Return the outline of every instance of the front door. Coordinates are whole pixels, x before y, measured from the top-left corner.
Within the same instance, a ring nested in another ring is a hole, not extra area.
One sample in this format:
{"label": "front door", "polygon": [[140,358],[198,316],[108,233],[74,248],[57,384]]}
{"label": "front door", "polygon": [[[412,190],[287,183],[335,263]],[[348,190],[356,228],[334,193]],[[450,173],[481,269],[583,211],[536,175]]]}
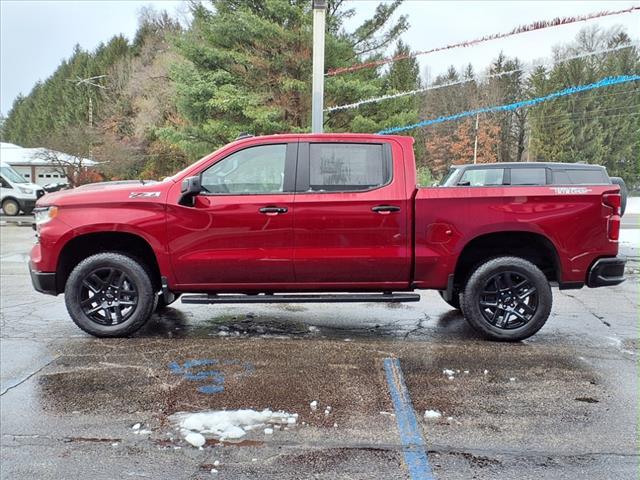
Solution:
{"label": "front door", "polygon": [[297,282],[325,288],[403,288],[409,285],[411,262],[408,228],[410,211],[405,186],[402,151],[399,146],[392,150],[392,143],[300,142],[295,205],[295,274]]}
{"label": "front door", "polygon": [[297,146],[296,142],[251,146],[232,153],[209,166],[201,172],[202,194],[196,196],[193,207],[178,205],[179,195],[168,200],[167,224],[171,259],[177,282],[182,286],[195,290],[220,289],[244,291],[267,290],[269,285],[293,282],[293,192]]}

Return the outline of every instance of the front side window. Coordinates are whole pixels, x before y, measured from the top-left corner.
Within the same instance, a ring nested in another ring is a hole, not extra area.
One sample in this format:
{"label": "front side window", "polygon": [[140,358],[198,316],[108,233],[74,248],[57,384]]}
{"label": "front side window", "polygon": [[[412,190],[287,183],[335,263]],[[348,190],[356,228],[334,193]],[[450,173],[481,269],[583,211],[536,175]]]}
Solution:
{"label": "front side window", "polygon": [[461,186],[488,186],[503,185],[504,169],[494,168],[488,169],[469,169],[464,172],[457,184]]}
{"label": "front side window", "polygon": [[546,168],[511,168],[511,185],[546,185]]}
{"label": "front side window", "polygon": [[391,179],[391,161],[383,152],[383,146],[379,144],[366,144],[312,143],[309,147],[309,186],[311,191],[325,192],[356,191],[369,190],[387,184]]}
{"label": "front side window", "polygon": [[264,145],[252,147],[236,152],[218,162],[203,172],[201,182],[204,191],[217,194],[259,194],[280,193],[284,191],[284,183],[287,144],[278,144],[276,145]]}

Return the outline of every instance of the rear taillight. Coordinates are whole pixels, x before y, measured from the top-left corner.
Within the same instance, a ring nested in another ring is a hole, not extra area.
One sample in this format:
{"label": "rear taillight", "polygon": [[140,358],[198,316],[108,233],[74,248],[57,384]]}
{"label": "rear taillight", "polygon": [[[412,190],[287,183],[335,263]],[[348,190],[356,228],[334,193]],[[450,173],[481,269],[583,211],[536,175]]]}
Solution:
{"label": "rear taillight", "polygon": [[620,193],[608,193],[604,194],[602,198],[603,204],[613,209],[615,215],[621,215],[621,197]]}
{"label": "rear taillight", "polygon": [[621,197],[620,193],[607,193],[602,195],[602,201],[604,205],[612,209],[612,213],[609,215],[608,222],[608,239],[616,241],[619,239],[620,228],[621,218],[620,220],[621,210]]}

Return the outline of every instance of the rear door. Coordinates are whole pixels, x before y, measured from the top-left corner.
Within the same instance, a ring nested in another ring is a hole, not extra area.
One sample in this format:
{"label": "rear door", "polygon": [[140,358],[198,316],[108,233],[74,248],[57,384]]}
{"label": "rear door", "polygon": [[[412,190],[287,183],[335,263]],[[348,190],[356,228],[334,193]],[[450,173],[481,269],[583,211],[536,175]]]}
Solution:
{"label": "rear door", "polygon": [[402,150],[396,142],[350,141],[319,142],[301,142],[299,148],[296,188],[294,230],[294,267],[296,281],[303,284],[327,288],[362,287],[398,288],[408,286],[410,275],[409,215],[410,210],[404,186],[405,180]]}

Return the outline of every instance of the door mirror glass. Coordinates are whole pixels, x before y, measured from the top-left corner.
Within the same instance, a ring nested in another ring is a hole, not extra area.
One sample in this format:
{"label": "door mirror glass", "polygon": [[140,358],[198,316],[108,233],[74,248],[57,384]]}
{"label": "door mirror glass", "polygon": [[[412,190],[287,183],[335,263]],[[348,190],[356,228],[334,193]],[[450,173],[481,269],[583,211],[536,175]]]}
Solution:
{"label": "door mirror glass", "polygon": [[181,185],[181,197],[179,201],[179,204],[187,206],[193,206],[193,198],[197,195],[202,191],[201,180],[199,176],[192,176],[184,179]]}

